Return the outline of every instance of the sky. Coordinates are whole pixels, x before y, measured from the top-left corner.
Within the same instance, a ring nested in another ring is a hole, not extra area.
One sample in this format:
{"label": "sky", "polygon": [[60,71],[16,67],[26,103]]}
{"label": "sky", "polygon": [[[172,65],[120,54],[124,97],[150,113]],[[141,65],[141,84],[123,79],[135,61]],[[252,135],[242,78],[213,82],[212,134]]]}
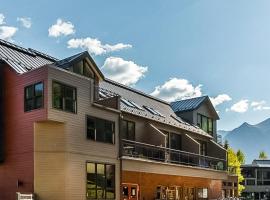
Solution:
{"label": "sky", "polygon": [[187,98],[208,95],[211,99],[220,116],[217,129],[230,130],[240,125],[244,122],[255,124],[270,117],[270,87],[269,83],[270,65],[270,1],[264,0],[259,1],[239,0],[173,0],[169,1],[157,0],[118,1],[98,0],[78,0],[74,1],[64,0],[53,1],[15,0],[6,1],[0,0],[0,38],[5,39],[20,45],[36,49],[58,58],[64,58],[85,50],[89,52],[102,71],[107,77],[150,94],[168,101],[174,101]]}

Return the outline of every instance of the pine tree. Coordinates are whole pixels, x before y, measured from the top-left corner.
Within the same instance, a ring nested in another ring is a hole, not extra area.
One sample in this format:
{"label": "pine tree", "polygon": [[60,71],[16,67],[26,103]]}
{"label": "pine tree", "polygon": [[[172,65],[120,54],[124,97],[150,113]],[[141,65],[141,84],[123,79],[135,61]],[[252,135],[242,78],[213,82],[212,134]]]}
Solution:
{"label": "pine tree", "polygon": [[259,159],[263,159],[264,160],[268,158],[268,157],[265,151],[261,151],[259,154]]}

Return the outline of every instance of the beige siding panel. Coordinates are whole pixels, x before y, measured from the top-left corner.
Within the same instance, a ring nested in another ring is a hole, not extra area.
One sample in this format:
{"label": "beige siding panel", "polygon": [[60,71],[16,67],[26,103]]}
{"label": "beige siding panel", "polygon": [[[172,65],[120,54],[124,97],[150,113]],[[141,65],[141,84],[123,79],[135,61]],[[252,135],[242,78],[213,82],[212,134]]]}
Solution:
{"label": "beige siding panel", "polygon": [[65,129],[64,124],[61,123],[49,122],[34,123],[34,178],[34,190],[40,200],[54,200],[65,199],[65,187],[66,165],[66,153],[64,152],[65,148],[65,140],[64,135]]}
{"label": "beige siding panel", "polygon": [[[118,157],[118,149],[119,143],[118,138],[119,126],[119,113],[114,112],[97,107],[92,105],[93,101],[93,80],[72,74],[66,71],[49,67],[48,70],[48,121],[35,124],[35,178],[35,192],[41,197],[41,200],[52,200],[56,199],[75,200],[86,200],[86,162],[107,163],[115,164],[116,168],[116,199],[120,199],[120,163]],[[86,116],[88,115],[108,120],[115,122],[115,144],[109,144],[87,140],[86,135]],[[77,114],[60,111],[52,108],[52,81],[54,80],[77,88]]]}
{"label": "beige siding panel", "polygon": [[218,171],[207,169],[198,168],[194,167],[182,166],[171,164],[156,162],[149,161],[138,159],[133,159],[125,158],[127,159],[123,159],[122,168],[125,171],[132,171],[139,172],[154,173],[159,174],[174,175],[181,176],[194,177],[207,178],[215,180],[215,179],[222,180],[226,180],[227,176],[227,173],[225,172]]}
{"label": "beige siding panel", "polygon": [[[66,124],[66,128],[65,137],[67,141],[66,151],[90,155],[97,155],[102,157],[113,158],[118,159],[118,128],[119,114],[117,113],[106,110],[96,107],[92,106],[93,80],[87,78],[83,78],[54,68],[49,68],[48,89],[49,89],[48,96],[48,108],[49,106],[48,115],[48,119],[55,121],[63,122]],[[91,141],[86,139],[86,115],[94,116],[115,122],[116,125],[115,130],[115,144],[109,144]],[[52,108],[52,83],[53,79],[58,81],[72,86],[77,88],[77,114],[70,113],[57,110]]]}

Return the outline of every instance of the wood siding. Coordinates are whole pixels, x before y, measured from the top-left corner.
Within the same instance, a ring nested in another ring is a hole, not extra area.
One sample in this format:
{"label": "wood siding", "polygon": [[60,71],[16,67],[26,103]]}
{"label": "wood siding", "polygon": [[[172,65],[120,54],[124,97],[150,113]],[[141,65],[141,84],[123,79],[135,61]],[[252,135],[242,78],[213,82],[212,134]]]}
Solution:
{"label": "wood siding", "polygon": [[[94,83],[92,79],[86,78],[79,75],[73,74],[63,70],[49,67],[48,70],[48,121],[35,124],[35,178],[35,192],[39,194],[40,200],[54,200],[58,199],[73,200],[82,200],[86,199],[86,162],[105,163],[115,164],[116,168],[116,199],[120,199],[120,163],[118,157],[118,152],[119,142],[118,138],[119,126],[119,113],[93,106],[94,87]],[[94,141],[86,139],[86,115],[93,116],[115,122],[115,144],[110,144]],[[52,82],[55,81],[75,87],[77,90],[77,113],[70,113],[59,110],[53,108],[52,101]],[[59,191],[53,188],[59,188],[61,184]]]}
{"label": "wood siding", "polygon": [[142,172],[126,171],[122,171],[122,181],[125,183],[134,183],[139,185],[140,193],[139,191],[140,200],[146,200],[155,199],[156,195],[156,189],[158,185],[167,186],[165,187],[174,186],[179,186],[189,188],[208,188],[208,193],[209,199],[216,199],[221,197],[221,193],[222,181],[218,180],[202,178],[196,178],[192,177],[180,176],[164,174],[159,174],[148,172],[149,173]]}
{"label": "wood siding", "polygon": [[[20,75],[16,74],[9,66],[4,66],[4,105],[5,109],[4,114],[4,143],[5,161],[0,166],[0,199],[10,200],[14,200],[16,196],[16,192],[34,192],[34,175],[33,134],[33,126],[35,121],[43,121],[46,117],[46,110],[47,106],[44,102],[44,108],[35,110],[28,112],[24,112],[24,87],[31,84],[42,81],[44,82],[44,91],[46,91],[47,83],[47,72],[46,68],[42,68]],[[17,185],[18,180],[22,184]],[[46,92],[45,93],[45,103],[46,101]]]}

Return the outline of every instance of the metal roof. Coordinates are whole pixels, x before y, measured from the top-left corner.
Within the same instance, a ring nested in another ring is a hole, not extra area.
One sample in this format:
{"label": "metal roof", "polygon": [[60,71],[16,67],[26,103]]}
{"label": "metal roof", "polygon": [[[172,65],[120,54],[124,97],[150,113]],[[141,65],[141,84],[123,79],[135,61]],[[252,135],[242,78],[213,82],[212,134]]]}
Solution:
{"label": "metal roof", "polygon": [[252,164],[245,164],[241,166],[242,168],[253,167],[259,167],[266,168],[270,168],[270,160],[264,159],[266,160],[261,159],[259,160],[253,160]]}
{"label": "metal roof", "polygon": [[209,97],[205,96],[202,96],[202,97],[191,98],[189,99],[181,100],[173,102],[170,104],[172,108],[174,111],[175,112],[189,111],[197,109],[201,104],[205,100]]}
{"label": "metal roof", "polygon": [[42,66],[49,64],[51,64],[57,61],[57,59],[33,49],[27,49],[11,43],[4,40],[0,39],[0,60],[1,60],[5,62],[13,68],[17,73],[21,74],[36,68]]}
{"label": "metal roof", "polygon": [[175,114],[168,103],[146,94],[140,91],[138,91],[129,87],[124,86],[113,81],[107,79],[104,81],[100,82],[100,86],[102,91],[106,90],[111,92],[112,94],[119,95],[120,97],[132,102],[134,102],[141,107],[147,106],[153,108],[163,115],[162,116],[156,115],[150,112],[146,109],[139,109],[135,106],[129,106],[121,100],[120,104],[120,108],[122,112],[127,113],[141,117],[145,118],[178,128],[201,135],[206,136],[212,138],[210,135],[199,128],[186,122]]}

